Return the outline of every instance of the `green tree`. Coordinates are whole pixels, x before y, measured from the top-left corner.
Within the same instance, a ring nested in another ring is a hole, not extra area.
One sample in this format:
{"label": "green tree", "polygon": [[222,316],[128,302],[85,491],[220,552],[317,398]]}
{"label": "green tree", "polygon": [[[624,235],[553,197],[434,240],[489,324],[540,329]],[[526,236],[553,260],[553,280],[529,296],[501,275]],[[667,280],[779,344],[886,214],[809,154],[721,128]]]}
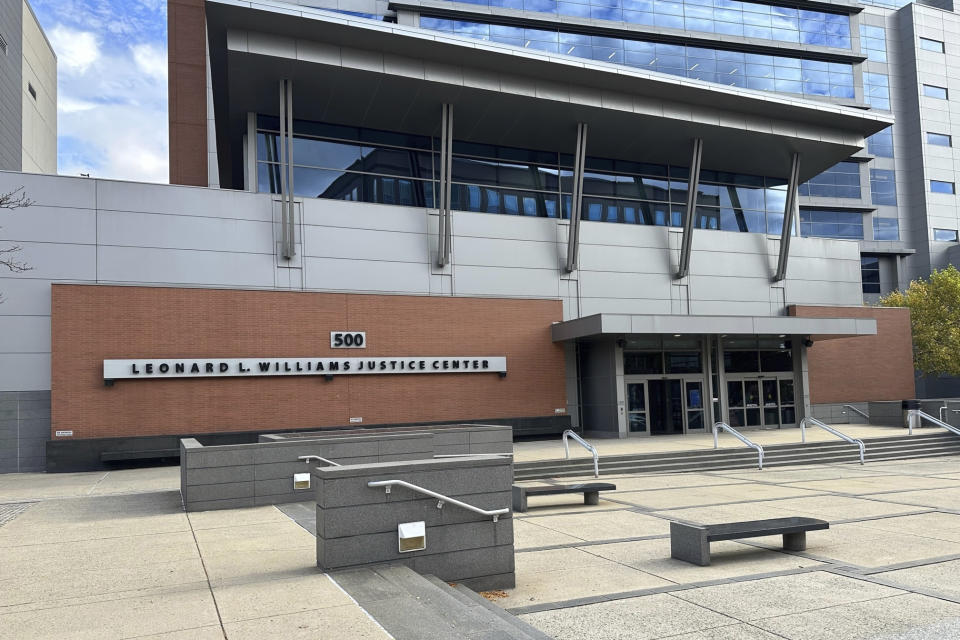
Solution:
{"label": "green tree", "polygon": [[[15,245],[4,246],[0,245],[0,267],[4,267],[8,270],[17,273],[28,271],[31,267],[16,258],[21,249],[20,245]],[[23,186],[11,192],[0,193],[0,212],[7,210],[14,210],[20,208],[32,206],[33,202],[27,198],[23,191]],[[0,293],[0,304],[4,299],[2,293]]]}
{"label": "green tree", "polygon": [[906,307],[910,309],[914,351],[914,367],[926,375],[960,375],[960,272],[952,264],[942,270],[934,270],[928,280],[913,280],[905,291],[896,291],[881,299],[880,305],[890,307]]}

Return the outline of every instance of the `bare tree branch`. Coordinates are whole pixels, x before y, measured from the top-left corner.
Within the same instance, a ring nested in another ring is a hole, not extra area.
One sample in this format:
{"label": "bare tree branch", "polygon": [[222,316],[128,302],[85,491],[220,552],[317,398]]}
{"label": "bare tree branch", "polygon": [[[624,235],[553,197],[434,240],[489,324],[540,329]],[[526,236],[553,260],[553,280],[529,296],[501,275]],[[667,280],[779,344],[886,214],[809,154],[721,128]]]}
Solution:
{"label": "bare tree branch", "polygon": [[[16,255],[21,251],[22,247],[18,245],[12,245],[0,248],[0,267],[6,267],[6,269],[14,273],[21,273],[33,269],[28,264],[17,259]],[[24,188],[22,186],[12,192],[4,193],[0,193],[0,210],[13,210],[28,207],[35,203],[28,198],[24,192]],[[0,293],[0,303],[4,303],[4,297]]]}
{"label": "bare tree branch", "polygon": [[13,209],[28,207],[35,203],[25,196],[24,189],[22,186],[17,189],[8,193],[0,193],[0,209],[14,210]]}

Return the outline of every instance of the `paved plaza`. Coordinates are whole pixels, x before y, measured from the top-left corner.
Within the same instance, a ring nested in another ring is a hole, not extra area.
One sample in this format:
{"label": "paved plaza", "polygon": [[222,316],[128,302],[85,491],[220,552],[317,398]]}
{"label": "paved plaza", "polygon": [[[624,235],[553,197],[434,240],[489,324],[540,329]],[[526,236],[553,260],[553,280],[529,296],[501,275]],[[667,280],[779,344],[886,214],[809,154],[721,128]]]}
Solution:
{"label": "paved plaza", "polygon": [[[599,506],[583,506],[575,495],[535,498],[528,513],[514,515],[517,587],[495,596],[497,604],[558,639],[701,639],[956,638],[960,625],[960,458],[942,457],[899,461],[656,475],[605,476],[618,490],[602,494]],[[317,571],[314,537],[276,506],[184,514],[179,497],[179,469],[169,467],[79,474],[25,474],[0,476],[0,635],[4,638],[231,638],[389,638],[389,634],[328,577]],[[779,537],[713,543],[712,566],[700,567],[670,559],[669,521],[720,522],[794,515],[830,520],[830,530],[810,532],[806,552],[782,552]],[[540,448],[547,444],[519,443],[516,450]]]}

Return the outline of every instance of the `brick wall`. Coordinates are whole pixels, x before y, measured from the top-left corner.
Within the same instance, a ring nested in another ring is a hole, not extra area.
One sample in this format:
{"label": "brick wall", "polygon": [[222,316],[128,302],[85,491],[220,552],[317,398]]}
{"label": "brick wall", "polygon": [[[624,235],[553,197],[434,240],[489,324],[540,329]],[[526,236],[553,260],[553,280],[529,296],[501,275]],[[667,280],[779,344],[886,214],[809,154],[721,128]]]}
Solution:
{"label": "brick wall", "polygon": [[817,341],[808,351],[808,359],[811,402],[817,404],[912,399],[915,394],[911,328],[909,310],[904,308],[846,307],[791,306],[790,315],[821,318],[842,317],[873,318],[877,320],[877,335]]}
{"label": "brick wall", "polygon": [[[561,302],[548,300],[486,299],[55,284],[52,288],[51,431],[74,430],[73,439],[303,428],[346,425],[353,416],[368,424],[553,416],[555,408],[566,407],[563,348],[550,340],[550,324],[561,320]],[[359,356],[482,355],[507,356],[508,377],[485,373],[337,376],[329,382],[318,376],[243,378],[118,380],[112,388],[103,385],[102,360],[115,358],[354,357]],[[330,330],[366,331],[368,347],[363,350],[330,350]]]}
{"label": "brick wall", "polygon": [[207,139],[206,30],[204,0],[168,0],[168,85],[169,125],[169,167],[171,184],[208,186]]}

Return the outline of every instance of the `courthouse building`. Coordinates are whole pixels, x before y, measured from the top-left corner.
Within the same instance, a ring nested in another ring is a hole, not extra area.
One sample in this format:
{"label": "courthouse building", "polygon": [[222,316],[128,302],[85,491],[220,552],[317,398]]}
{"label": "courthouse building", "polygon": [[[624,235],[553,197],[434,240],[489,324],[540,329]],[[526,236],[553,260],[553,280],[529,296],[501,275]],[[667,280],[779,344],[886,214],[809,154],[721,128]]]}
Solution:
{"label": "courthouse building", "polygon": [[485,0],[479,4],[438,0],[257,0],[169,0],[170,186],[0,172],[0,191],[22,185],[36,204],[5,219],[0,237],[18,242],[34,271],[0,278],[0,426],[0,470],[71,470],[171,455],[180,436],[196,435],[208,442],[249,442],[258,432],[462,421],[511,424],[517,435],[549,435],[571,426],[598,438],[705,432],[717,420],[741,428],[790,428],[806,415],[837,416],[841,405],[914,396],[908,312],[863,305],[956,257],[958,223],[951,124],[960,20],[948,7],[800,0],[786,2],[599,0]]}

